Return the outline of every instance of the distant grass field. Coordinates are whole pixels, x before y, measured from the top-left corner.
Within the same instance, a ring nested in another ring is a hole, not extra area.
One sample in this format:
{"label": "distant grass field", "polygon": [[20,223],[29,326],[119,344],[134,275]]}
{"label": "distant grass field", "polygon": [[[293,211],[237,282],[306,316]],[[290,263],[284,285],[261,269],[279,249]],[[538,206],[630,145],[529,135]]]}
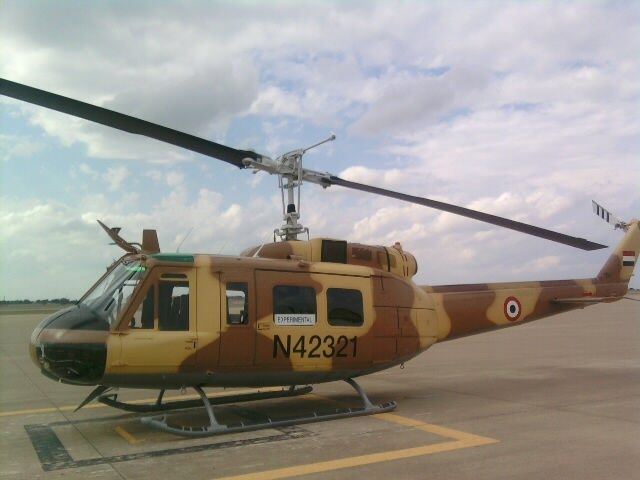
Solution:
{"label": "distant grass field", "polygon": [[7,305],[0,305],[0,315],[9,315],[32,314],[44,314],[53,313],[59,310],[71,306],[68,304],[11,304]]}

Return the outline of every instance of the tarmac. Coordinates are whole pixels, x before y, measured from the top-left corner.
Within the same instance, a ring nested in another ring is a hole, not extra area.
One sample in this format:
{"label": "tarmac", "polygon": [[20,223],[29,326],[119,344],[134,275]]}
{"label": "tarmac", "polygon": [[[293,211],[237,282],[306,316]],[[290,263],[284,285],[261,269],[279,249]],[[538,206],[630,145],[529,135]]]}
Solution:
{"label": "tarmac", "polygon": [[[359,379],[373,402],[398,401],[398,408],[392,413],[188,440],[153,430],[140,422],[140,415],[128,414],[93,402],[75,414],[73,410],[91,389],[59,384],[44,377],[30,360],[27,348],[30,332],[47,313],[43,311],[0,310],[0,478],[23,479],[136,479],[141,478],[220,479],[274,479],[279,478],[332,479],[345,478],[432,479],[565,479],[638,478],[640,466],[640,302],[625,300],[613,304],[598,305],[525,325],[436,345],[404,366]],[[358,406],[358,398],[345,383],[317,385],[311,395],[220,407],[217,412],[222,419],[290,414],[344,404]],[[156,392],[120,391],[121,399],[152,399]],[[194,393],[167,392],[182,399]],[[204,419],[201,408],[188,414]]]}

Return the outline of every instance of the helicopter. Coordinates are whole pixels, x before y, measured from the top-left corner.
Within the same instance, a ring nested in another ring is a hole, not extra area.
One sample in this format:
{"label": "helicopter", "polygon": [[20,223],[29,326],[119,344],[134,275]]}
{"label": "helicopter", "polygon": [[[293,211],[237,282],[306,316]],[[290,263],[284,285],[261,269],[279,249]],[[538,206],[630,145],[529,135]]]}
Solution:
{"label": "helicopter", "polygon": [[[581,249],[595,250],[607,247],[588,240],[455,205],[346,180],[332,174],[303,168],[303,155],[312,148],[334,140],[335,136],[311,146],[286,153],[275,159],[249,150],[240,150],[107,109],[1,78],[0,94],[121,130],[172,144],[248,170],[277,174],[282,198],[283,224],[274,230],[274,241],[250,248],[236,256],[161,252],[156,230],[144,230],[141,243],[127,242],[116,228],[97,222],[124,253],[75,305],[47,317],[33,330],[29,347],[31,358],[43,375],[61,383],[96,387],[77,408],[95,400],[122,410],[150,414],[140,419],[147,425],[176,435],[197,437],[374,414],[396,409],[395,401],[373,404],[355,379],[405,363],[437,343],[525,323],[594,304],[614,302],[625,298],[640,250],[640,221],[623,221],[593,201],[595,214],[625,234],[595,278],[580,279],[434,286],[418,285],[412,280],[419,268],[416,258],[399,243],[390,246],[368,245],[329,238],[309,238],[309,231],[300,221],[300,188],[303,183],[342,187],[423,205]],[[222,424],[215,415],[216,405],[308,394],[315,384],[345,380],[361,398],[362,407],[337,409],[289,418]],[[209,423],[198,426],[175,424],[164,412],[197,407],[205,407]],[[119,400],[118,388],[150,389],[159,391],[156,402],[143,405]],[[282,387],[275,389],[211,398],[203,391],[204,387]],[[166,390],[193,388],[200,397],[194,400],[162,401]]]}

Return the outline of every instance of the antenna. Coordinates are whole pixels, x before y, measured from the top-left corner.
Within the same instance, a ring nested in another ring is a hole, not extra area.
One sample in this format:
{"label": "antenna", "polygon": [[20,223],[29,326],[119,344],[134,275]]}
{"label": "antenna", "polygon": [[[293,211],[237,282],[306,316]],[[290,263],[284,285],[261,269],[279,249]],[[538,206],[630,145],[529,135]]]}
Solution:
{"label": "antenna", "polygon": [[267,233],[267,234],[262,242],[260,246],[252,256],[253,258],[257,257],[259,253],[262,249],[268,240],[270,233]]}
{"label": "antenna", "polygon": [[176,253],[179,253],[179,250],[182,245],[187,238],[191,233],[193,231],[194,227],[191,227],[187,233],[183,238],[178,245],[176,249]]}

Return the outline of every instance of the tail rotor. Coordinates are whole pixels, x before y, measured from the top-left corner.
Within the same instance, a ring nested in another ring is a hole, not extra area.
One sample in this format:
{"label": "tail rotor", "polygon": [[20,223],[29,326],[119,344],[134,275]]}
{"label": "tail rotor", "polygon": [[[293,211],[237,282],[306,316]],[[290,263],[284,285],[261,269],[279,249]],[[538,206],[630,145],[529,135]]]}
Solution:
{"label": "tail rotor", "polygon": [[614,226],[615,229],[620,229],[624,231],[628,230],[630,224],[623,221],[606,209],[596,202],[592,200],[592,205],[594,214],[598,216],[606,222]]}

